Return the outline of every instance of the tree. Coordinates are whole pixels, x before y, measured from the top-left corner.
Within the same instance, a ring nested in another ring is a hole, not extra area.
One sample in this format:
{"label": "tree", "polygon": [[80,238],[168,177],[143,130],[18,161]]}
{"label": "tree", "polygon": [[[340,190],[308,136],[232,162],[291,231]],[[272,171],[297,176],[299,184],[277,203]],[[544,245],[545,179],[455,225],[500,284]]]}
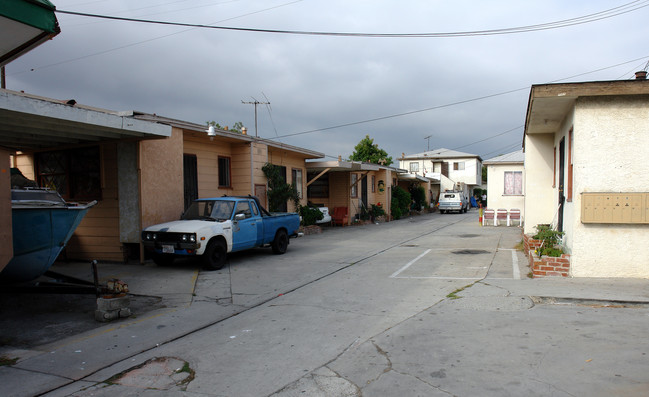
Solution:
{"label": "tree", "polygon": [[389,157],[386,151],[378,147],[378,144],[374,144],[373,138],[372,140],[368,135],[363,139],[355,146],[354,151],[350,157],[350,160],[355,161],[360,161],[389,166],[392,162],[392,157]]}
{"label": "tree", "polygon": [[239,121],[240,122],[233,123],[235,124],[231,127],[227,126],[223,127],[218,123],[215,121],[209,121],[206,123],[208,127],[213,126],[218,129],[224,129],[228,128],[228,131],[242,134],[243,123]]}

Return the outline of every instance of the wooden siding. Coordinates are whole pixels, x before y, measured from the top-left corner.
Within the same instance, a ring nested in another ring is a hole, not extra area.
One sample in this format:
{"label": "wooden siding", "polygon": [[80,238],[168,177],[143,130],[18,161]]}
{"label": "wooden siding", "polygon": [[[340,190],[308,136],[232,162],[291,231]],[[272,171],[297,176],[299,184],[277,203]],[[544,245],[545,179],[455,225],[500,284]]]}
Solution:
{"label": "wooden siding", "polygon": [[93,261],[94,260],[123,262],[125,260],[123,248],[120,241],[119,224],[119,212],[117,182],[117,150],[115,144],[106,144],[101,146],[100,152],[102,164],[102,198],[95,207],[89,210],[70,240],[65,251],[68,259]]}
{"label": "wooden siding", "polygon": [[251,143],[245,142],[232,144],[231,171],[232,169],[232,194],[237,195],[244,195],[253,194],[254,190],[251,186],[251,158],[250,153],[251,147]]}
{"label": "wooden siding", "polygon": [[[307,172],[305,164],[305,156],[297,153],[281,149],[269,147],[268,150],[268,162],[277,165],[286,167],[287,177],[287,183],[292,183],[291,176],[292,178],[292,169],[302,170],[302,189],[303,195],[300,200],[300,205],[306,205],[308,201],[306,194],[307,190],[306,185],[306,178]],[[294,204],[289,202],[288,207],[288,211],[296,211]]]}
{"label": "wooden siding", "polygon": [[350,190],[351,182],[350,172],[330,172],[329,177],[330,190],[329,193],[329,211],[332,215],[335,207],[348,207],[349,220],[348,225],[355,214],[351,212],[354,210],[351,204]]}

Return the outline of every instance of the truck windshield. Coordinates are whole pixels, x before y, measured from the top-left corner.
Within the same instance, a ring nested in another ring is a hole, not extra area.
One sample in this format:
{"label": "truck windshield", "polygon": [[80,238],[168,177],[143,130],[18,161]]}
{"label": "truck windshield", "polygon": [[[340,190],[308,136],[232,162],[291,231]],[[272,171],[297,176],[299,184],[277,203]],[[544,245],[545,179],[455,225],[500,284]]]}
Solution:
{"label": "truck windshield", "polygon": [[186,220],[211,220],[222,221],[230,219],[233,211],[235,202],[226,200],[213,201],[197,201],[193,202],[183,215],[181,219]]}

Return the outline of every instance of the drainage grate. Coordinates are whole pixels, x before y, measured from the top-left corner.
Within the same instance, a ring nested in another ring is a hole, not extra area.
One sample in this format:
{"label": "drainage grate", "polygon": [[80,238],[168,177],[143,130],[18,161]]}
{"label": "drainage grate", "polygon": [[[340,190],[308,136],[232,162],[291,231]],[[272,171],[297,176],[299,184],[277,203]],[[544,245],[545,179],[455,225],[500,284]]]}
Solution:
{"label": "drainage grate", "polygon": [[401,247],[419,247],[419,245],[415,244],[405,244],[401,245]]}
{"label": "drainage grate", "polygon": [[459,236],[459,237],[464,238],[473,238],[481,236],[478,234],[462,234],[460,235]]}
{"label": "drainage grate", "polygon": [[468,255],[488,254],[491,252],[486,250],[472,249],[463,249],[465,250],[460,250],[452,251],[453,254]]}

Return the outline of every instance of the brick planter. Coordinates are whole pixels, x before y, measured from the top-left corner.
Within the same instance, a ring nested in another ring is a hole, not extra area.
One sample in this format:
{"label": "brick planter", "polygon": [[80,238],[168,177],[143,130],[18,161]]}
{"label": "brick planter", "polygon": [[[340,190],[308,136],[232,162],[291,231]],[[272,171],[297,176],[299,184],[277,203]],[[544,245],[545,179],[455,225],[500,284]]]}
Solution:
{"label": "brick planter", "polygon": [[535,250],[541,247],[542,241],[543,240],[537,240],[532,238],[533,235],[529,234],[524,234],[523,236],[524,250],[525,255],[529,257],[528,253],[529,253],[530,250]]}
{"label": "brick planter", "polygon": [[546,256],[540,257],[536,254],[536,250],[541,246],[542,240],[533,239],[531,235],[523,235],[524,251],[529,261],[529,265],[533,275],[533,277],[547,277],[551,276],[560,277],[568,277],[570,268],[570,254],[563,254],[559,257],[552,257]]}
{"label": "brick planter", "polygon": [[304,233],[305,237],[307,235],[311,235],[318,234],[322,233],[322,228],[319,226],[315,225],[311,225],[309,226],[300,226],[299,231],[300,232]]}
{"label": "brick planter", "polygon": [[570,268],[570,254],[562,254],[561,257],[551,257],[547,256],[539,257],[534,250],[528,251],[529,265],[532,271],[533,277],[547,277],[551,276],[560,277],[568,277]]}

